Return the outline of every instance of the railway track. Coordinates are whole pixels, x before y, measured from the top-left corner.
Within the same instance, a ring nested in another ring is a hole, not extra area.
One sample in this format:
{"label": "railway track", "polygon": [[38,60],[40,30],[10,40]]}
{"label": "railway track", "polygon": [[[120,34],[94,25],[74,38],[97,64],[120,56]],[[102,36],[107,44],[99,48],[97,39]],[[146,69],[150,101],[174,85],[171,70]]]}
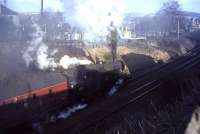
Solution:
{"label": "railway track", "polygon": [[30,118],[24,118],[19,121],[13,122],[8,122],[2,126],[0,127],[0,134],[1,134],[1,132],[7,132],[7,130],[17,130],[17,128],[22,126],[26,126],[26,127],[32,123],[34,123],[34,122],[39,120],[44,117],[41,116],[47,114],[45,113],[50,113],[54,111],[58,111],[56,110],[60,109],[64,107],[66,107],[66,103],[64,102],[62,103],[57,103],[55,107],[55,105],[50,108],[48,108],[44,111],[40,112],[40,114],[36,114],[32,113],[31,116],[32,114],[31,118],[29,115]]}
{"label": "railway track", "polygon": [[[129,80],[127,84],[128,86],[133,85],[134,85],[143,81],[149,81],[152,77],[153,75],[153,79],[154,78],[158,78],[157,74],[160,74],[159,78],[160,77],[161,79],[164,75],[169,74],[180,69],[181,68],[173,67],[179,65],[179,64],[183,64],[183,62],[187,61],[191,62],[191,58],[192,59],[199,55],[200,53],[200,47],[196,48],[195,49],[190,51],[184,55],[180,58],[175,60],[176,61],[170,61],[169,63],[161,65],[162,66],[155,67],[152,69],[148,71],[147,71],[140,75],[136,77]],[[198,63],[198,58],[194,59],[197,60]],[[194,54],[194,53],[196,53],[195,57]],[[154,75],[155,74],[157,75]]]}
{"label": "railway track", "polygon": [[[126,93],[118,94],[114,96],[110,99],[104,104],[102,104],[98,105],[98,109],[95,110],[76,118],[74,123],[71,119],[69,120],[73,122],[68,125],[67,124],[59,129],[55,128],[47,130],[51,133],[53,129],[53,131],[59,133],[64,133],[69,130],[73,130],[70,132],[73,133],[83,132],[94,125],[95,124],[104,120],[110,116],[111,115],[120,111],[125,107],[129,105],[134,103],[145,96],[157,90],[162,84],[162,83],[159,79],[168,75],[175,72],[178,72],[187,70],[199,63],[200,63],[200,48],[198,48],[188,53],[182,57],[174,61],[167,64],[162,65],[151,70],[135,78],[129,80],[126,84],[127,86],[124,87],[123,90],[126,90]],[[51,111],[49,108],[48,112]],[[162,74],[158,76],[157,74]],[[75,131],[74,129],[70,128],[75,128]]]}
{"label": "railway track", "polygon": [[145,96],[149,95],[150,94],[155,91],[156,92],[162,84],[162,83],[163,82],[159,80],[169,75],[174,74],[180,73],[188,70],[196,65],[200,63],[200,48],[196,48],[196,49],[186,54],[185,56],[178,59],[165,65],[163,65],[157,68],[143,74],[134,79],[130,79],[126,84],[128,85],[123,88],[123,90],[126,90],[126,93],[121,93],[114,96],[113,96],[111,100],[106,101],[102,104],[98,105],[98,110],[96,110],[92,111],[87,114],[80,115],[82,116],[80,117],[76,117],[74,118],[75,122],[72,122],[74,121],[70,119],[71,123],[67,124],[67,122],[63,127],[61,122],[60,126],[58,130],[55,126],[52,130],[50,128],[48,132],[52,131],[58,133],[62,133],[60,134],[67,132],[75,134],[76,133],[83,133],[89,129],[87,128],[90,128],[108,118],[113,114],[118,112],[122,110],[129,105],[135,103]]}

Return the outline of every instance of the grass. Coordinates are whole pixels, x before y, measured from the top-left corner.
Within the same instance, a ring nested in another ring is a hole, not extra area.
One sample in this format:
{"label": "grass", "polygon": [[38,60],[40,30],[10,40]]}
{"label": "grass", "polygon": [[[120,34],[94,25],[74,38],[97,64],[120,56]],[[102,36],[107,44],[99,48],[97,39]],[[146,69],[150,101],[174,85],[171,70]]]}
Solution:
{"label": "grass", "polygon": [[176,100],[173,104],[168,104],[161,109],[159,110],[155,105],[151,104],[151,108],[155,110],[150,114],[144,114],[144,116],[139,118],[139,120],[137,114],[124,114],[123,119],[119,124],[110,129],[105,131],[105,134],[183,134],[185,131],[191,118],[191,116],[194,111],[198,106],[200,101],[199,95],[200,91],[197,92],[195,94],[193,93],[187,96],[186,96],[180,100]]}

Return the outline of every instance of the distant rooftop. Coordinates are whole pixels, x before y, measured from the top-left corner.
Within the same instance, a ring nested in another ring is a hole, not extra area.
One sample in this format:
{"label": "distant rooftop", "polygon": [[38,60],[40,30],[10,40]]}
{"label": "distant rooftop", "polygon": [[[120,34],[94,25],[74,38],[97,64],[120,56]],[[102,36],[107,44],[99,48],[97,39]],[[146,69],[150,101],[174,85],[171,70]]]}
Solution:
{"label": "distant rooftop", "polygon": [[0,15],[17,15],[17,12],[13,11],[2,4],[0,4]]}
{"label": "distant rooftop", "polygon": [[187,16],[197,17],[200,17],[200,13],[192,12],[185,12],[183,13]]}

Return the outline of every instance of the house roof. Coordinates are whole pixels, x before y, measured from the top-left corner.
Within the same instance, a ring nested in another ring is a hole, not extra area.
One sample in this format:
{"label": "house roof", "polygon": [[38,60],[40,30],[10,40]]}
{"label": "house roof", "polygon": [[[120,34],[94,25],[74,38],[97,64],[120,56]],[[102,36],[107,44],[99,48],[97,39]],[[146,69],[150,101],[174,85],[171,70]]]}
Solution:
{"label": "house roof", "polygon": [[5,6],[1,4],[0,5],[0,14],[3,15],[17,15],[17,12],[15,12]]}
{"label": "house roof", "polygon": [[187,16],[196,17],[200,17],[200,13],[192,12],[185,12],[183,13]]}

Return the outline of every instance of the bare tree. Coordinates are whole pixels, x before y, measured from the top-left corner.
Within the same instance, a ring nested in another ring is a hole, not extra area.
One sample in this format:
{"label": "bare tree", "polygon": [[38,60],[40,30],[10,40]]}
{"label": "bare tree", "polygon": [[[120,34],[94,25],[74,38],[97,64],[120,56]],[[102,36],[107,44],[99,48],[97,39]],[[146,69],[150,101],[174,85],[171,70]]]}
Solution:
{"label": "bare tree", "polygon": [[158,21],[157,23],[159,24],[160,30],[165,35],[173,34],[181,32],[179,31],[185,29],[184,20],[185,20],[183,12],[181,10],[181,6],[178,1],[174,0],[169,0],[168,2],[164,3],[162,8],[161,9],[156,15],[158,17]]}

